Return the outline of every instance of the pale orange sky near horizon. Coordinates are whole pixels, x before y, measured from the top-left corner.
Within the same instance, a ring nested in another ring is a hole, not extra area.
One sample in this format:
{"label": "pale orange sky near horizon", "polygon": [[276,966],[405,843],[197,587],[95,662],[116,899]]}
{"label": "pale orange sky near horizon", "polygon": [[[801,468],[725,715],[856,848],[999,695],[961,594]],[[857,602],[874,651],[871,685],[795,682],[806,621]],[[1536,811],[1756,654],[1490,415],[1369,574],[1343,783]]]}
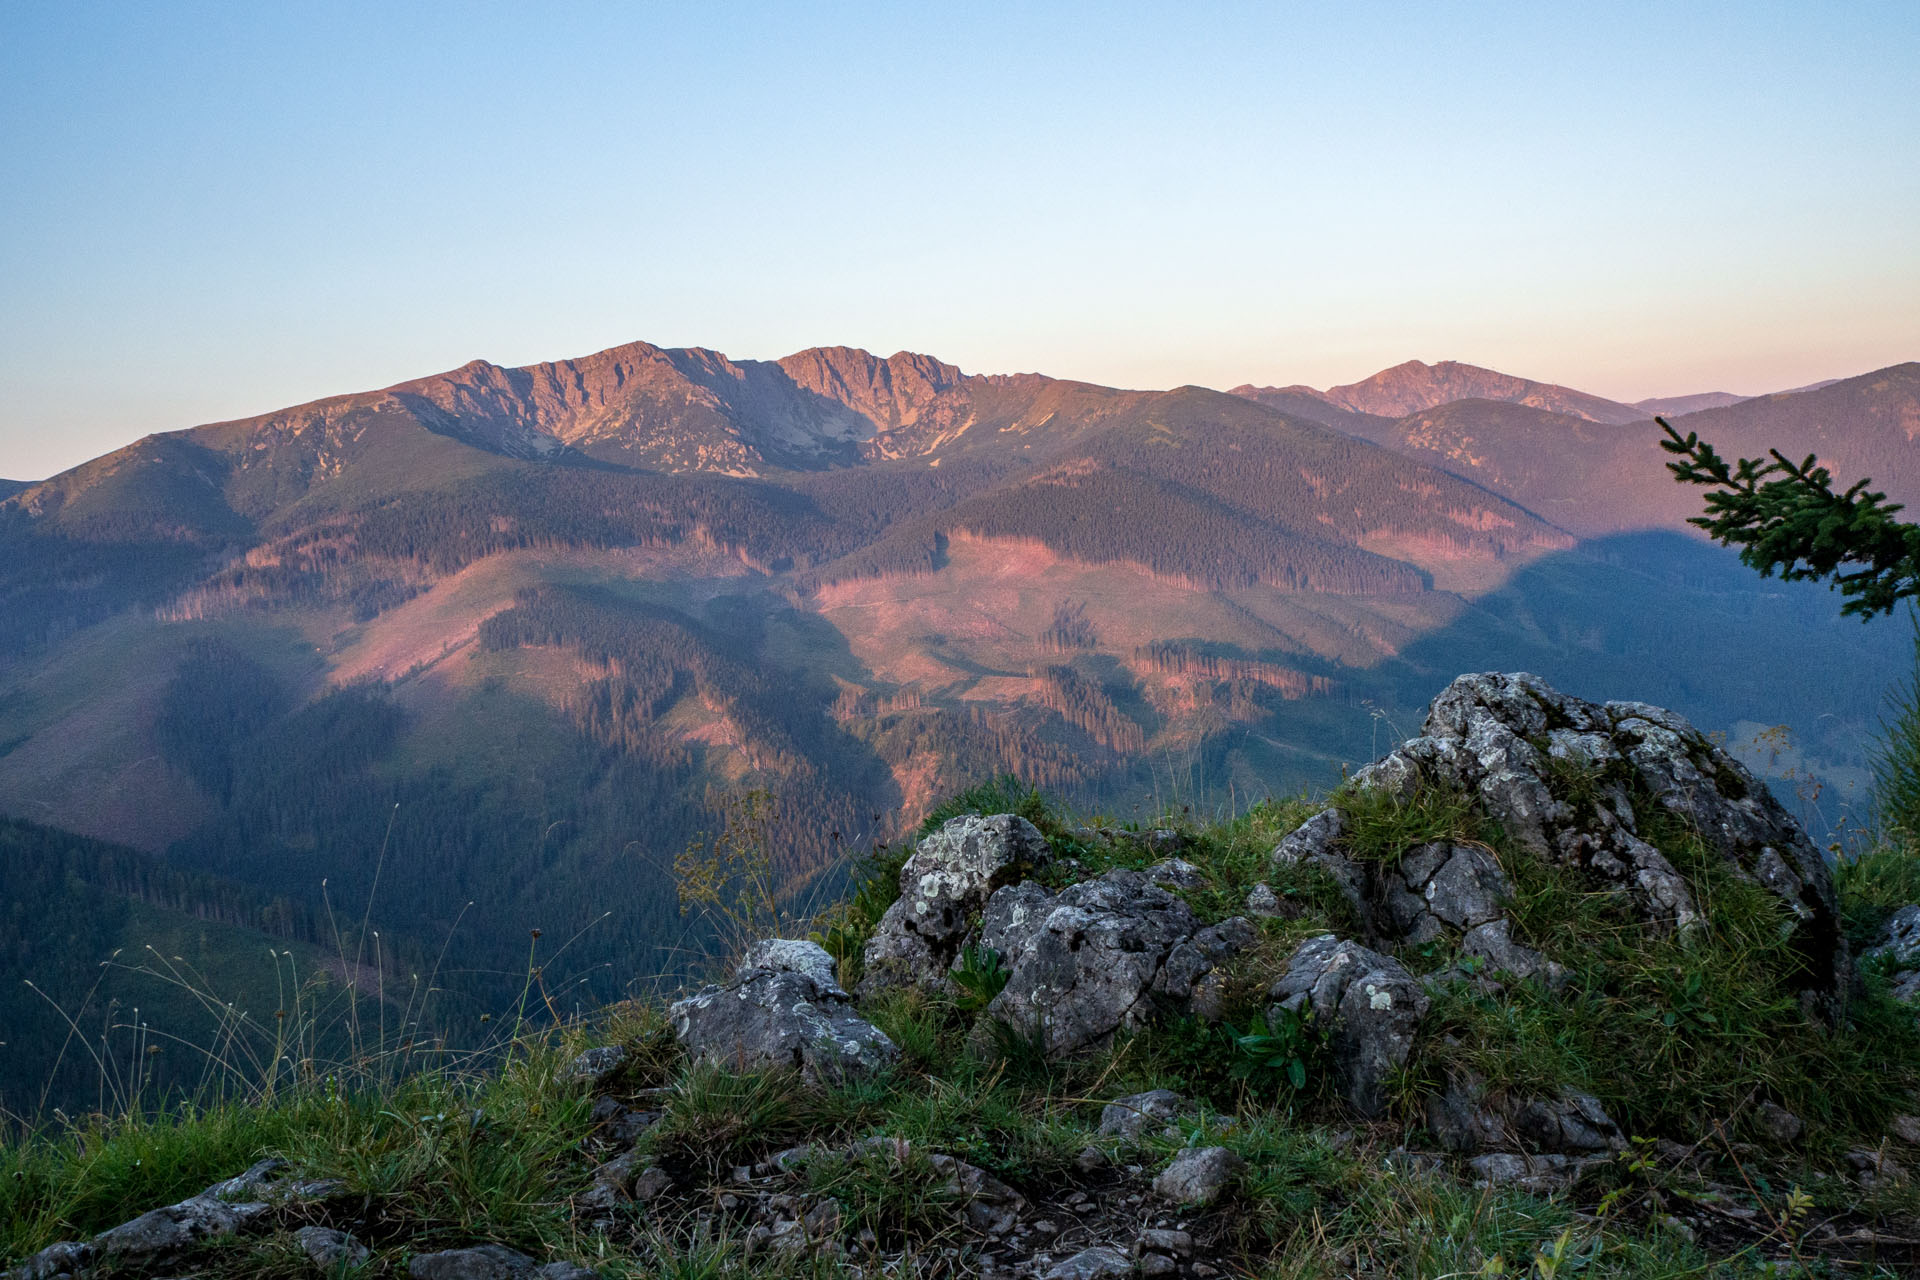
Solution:
{"label": "pale orange sky near horizon", "polygon": [[977,373],[1029,371],[1130,387],[1351,382],[1407,359],[1464,361],[1625,401],[1709,391],[1759,394],[1920,359],[1920,8],[1911,4],[1565,5],[981,5],[962,14],[884,4],[758,5],[687,11],[584,5],[529,25],[512,5],[404,7],[47,6],[14,14],[0,58],[0,414],[0,478],[36,479],[154,432],[249,415],[439,372],[480,357],[508,365],[571,357],[638,339],[767,360],[816,344],[925,352]]}

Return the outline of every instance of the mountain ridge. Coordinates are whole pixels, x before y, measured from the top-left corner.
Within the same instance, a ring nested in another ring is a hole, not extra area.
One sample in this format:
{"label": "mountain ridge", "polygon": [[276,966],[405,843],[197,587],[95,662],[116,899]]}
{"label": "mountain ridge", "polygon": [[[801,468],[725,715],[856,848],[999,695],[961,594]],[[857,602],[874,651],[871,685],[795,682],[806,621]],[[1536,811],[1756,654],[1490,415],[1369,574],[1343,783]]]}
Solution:
{"label": "mountain ridge", "polygon": [[1543,383],[1460,362],[1444,361],[1430,365],[1417,359],[1405,361],[1359,381],[1316,391],[1309,387],[1258,388],[1243,384],[1232,393],[1252,396],[1266,394],[1313,396],[1339,409],[1392,419],[1461,399],[1480,399],[1518,403],[1600,422],[1625,423],[1647,416],[1635,407],[1559,385]]}
{"label": "mountain ridge", "polygon": [[[592,963],[675,962],[682,923],[664,866],[723,820],[728,797],[765,792],[830,822],[778,818],[773,835],[782,882],[810,892],[846,845],[889,836],[872,814],[911,814],[981,777],[1007,773],[1119,810],[1170,788],[1206,800],[1324,783],[1462,667],[1492,665],[1581,680],[1631,680],[1716,727],[1792,721],[1823,770],[1852,769],[1868,691],[1809,687],[1804,673],[1893,662],[1893,642],[1826,626],[1822,595],[1765,582],[1658,510],[1655,535],[1580,542],[1623,522],[1612,448],[1650,468],[1647,491],[1678,502],[1646,423],[1610,425],[1506,402],[1460,401],[1395,420],[1308,398],[1273,405],[1201,387],[1128,391],[1030,374],[976,375],[926,356],[823,346],[772,362],[632,343],[581,359],[512,369],[481,361],[417,380],[147,439],[0,500],[0,807],[316,906],[321,879],[336,902],[368,900],[376,852],[393,837],[385,887],[414,907],[395,937],[452,928],[460,902],[478,903],[449,960],[472,973],[517,973],[528,927],[569,935],[610,911],[579,948]],[[1873,441],[1853,461],[1908,443],[1909,374],[1901,367],[1820,392],[1716,410],[1723,445],[1759,432],[1781,441],[1809,406]],[[1664,658],[1709,636],[1724,661],[1670,673]],[[1594,504],[1585,525],[1552,501],[1569,493]],[[1574,446],[1575,475],[1537,461]]]}

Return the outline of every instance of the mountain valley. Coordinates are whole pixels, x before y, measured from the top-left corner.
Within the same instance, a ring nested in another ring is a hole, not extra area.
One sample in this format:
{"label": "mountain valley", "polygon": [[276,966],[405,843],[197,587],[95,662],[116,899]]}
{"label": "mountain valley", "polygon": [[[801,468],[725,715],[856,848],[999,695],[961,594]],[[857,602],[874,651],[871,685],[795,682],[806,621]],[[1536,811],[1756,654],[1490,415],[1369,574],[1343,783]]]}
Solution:
{"label": "mountain valley", "polygon": [[[943,795],[1005,772],[1122,819],[1173,803],[1212,813],[1334,782],[1406,737],[1426,701],[1460,671],[1531,669],[1569,691],[1673,705],[1706,728],[1790,724],[1804,811],[1822,831],[1848,811],[1881,692],[1909,642],[1898,626],[1842,620],[1827,593],[1762,579],[1686,529],[1700,499],[1669,479],[1645,408],[1457,364],[1406,364],[1345,388],[1127,391],[1027,374],[976,376],[926,356],[823,347],[769,362],[635,343],[579,359],[509,369],[479,361],[434,377],[144,440],[40,483],[0,485],[0,813],[38,825],[35,849],[118,847],[67,857],[86,892],[127,900],[123,859],[142,855],[204,888],[182,892],[239,903],[222,918],[257,943],[370,954],[384,973],[439,973],[448,1026],[487,1015],[524,988],[530,929],[544,933],[556,1000],[589,1003],[700,967],[713,933],[678,903],[675,855],[723,826],[737,796],[769,797],[763,840],[796,907],[839,890],[853,854],[901,836]],[[1920,499],[1920,363],[1806,390],[1709,405],[1676,420],[1733,454],[1817,452],[1839,477]],[[25,1055],[0,1060],[0,1104],[17,1110],[48,1073]],[[9,924],[19,966],[49,953],[25,918]]]}

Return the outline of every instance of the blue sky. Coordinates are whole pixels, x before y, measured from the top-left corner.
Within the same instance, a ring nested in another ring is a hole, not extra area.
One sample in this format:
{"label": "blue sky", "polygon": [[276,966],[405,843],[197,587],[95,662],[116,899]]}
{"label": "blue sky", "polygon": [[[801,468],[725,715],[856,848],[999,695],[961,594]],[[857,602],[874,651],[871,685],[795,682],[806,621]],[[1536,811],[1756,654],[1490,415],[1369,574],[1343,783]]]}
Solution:
{"label": "blue sky", "polygon": [[1033,370],[1129,386],[1349,381],[1406,358],[1466,360],[1626,399],[1716,389],[1755,393],[1920,357],[1920,4],[1838,5],[538,5],[0,3],[0,476],[33,479],[153,431],[238,416],[490,358],[505,364],[576,355],[637,338],[764,358],[820,343],[928,351],[975,371]]}

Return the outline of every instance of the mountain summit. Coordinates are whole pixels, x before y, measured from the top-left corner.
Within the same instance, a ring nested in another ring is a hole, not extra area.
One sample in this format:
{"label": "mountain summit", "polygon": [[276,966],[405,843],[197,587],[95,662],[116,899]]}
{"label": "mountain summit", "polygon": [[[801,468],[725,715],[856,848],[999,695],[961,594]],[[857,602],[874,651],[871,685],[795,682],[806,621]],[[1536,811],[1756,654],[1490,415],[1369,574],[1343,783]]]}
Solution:
{"label": "mountain summit", "polygon": [[1512,403],[1602,423],[1619,424],[1644,420],[1650,415],[1638,408],[1562,386],[1525,379],[1472,365],[1447,360],[1433,365],[1411,359],[1358,382],[1316,391],[1308,387],[1263,388],[1246,385],[1234,388],[1232,393],[1269,403],[1270,398],[1309,396],[1346,411],[1382,417],[1396,418],[1456,401],[1472,399]]}

